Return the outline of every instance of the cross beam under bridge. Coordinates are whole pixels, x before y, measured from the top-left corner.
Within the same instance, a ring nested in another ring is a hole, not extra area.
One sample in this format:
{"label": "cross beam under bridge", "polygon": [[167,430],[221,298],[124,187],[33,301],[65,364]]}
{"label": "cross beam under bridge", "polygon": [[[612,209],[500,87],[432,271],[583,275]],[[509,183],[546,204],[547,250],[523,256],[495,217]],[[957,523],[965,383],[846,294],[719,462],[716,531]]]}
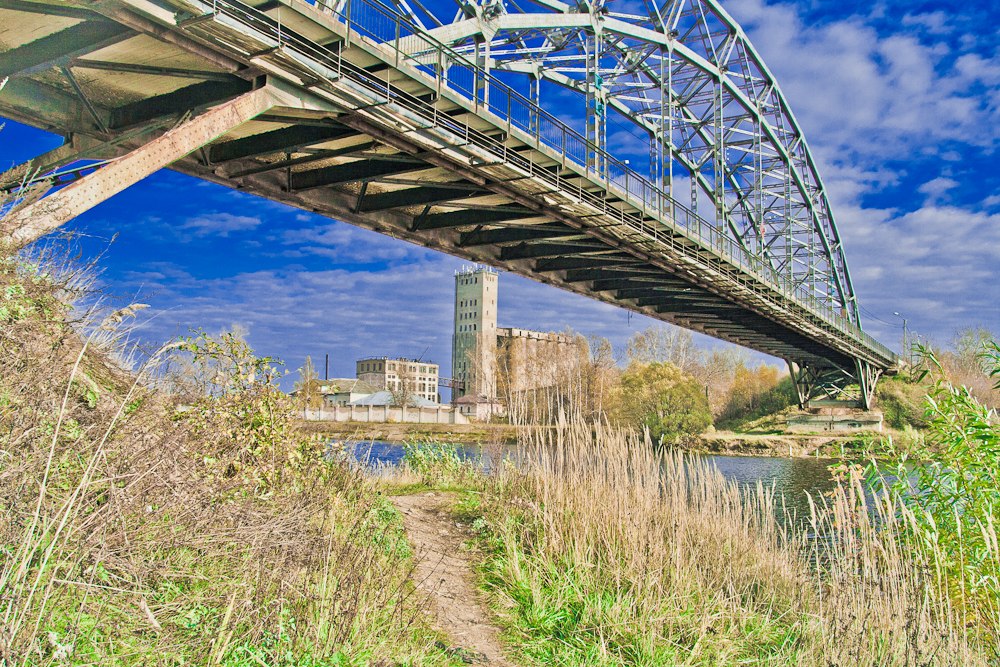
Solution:
{"label": "cross beam under bridge", "polygon": [[[573,130],[430,38],[418,58],[400,50],[400,33],[414,39],[414,28],[373,0],[357,0],[350,15],[332,15],[298,0],[268,0],[255,7],[225,0],[117,0],[56,6],[23,0],[0,0],[0,20],[31,39],[0,54],[9,79],[0,93],[0,114],[67,136],[67,144],[0,178],[0,186],[18,193],[82,160],[98,161],[78,180],[10,214],[2,225],[7,244],[25,245],[163,166],[517,273],[788,360],[803,404],[817,394],[848,395],[868,406],[878,374],[895,370],[896,356],[861,330],[849,316],[810,296],[813,287],[781,280],[764,257],[753,254],[721,227],[682,207],[658,187],[604,153]],[[374,39],[371,26],[389,20],[397,39]],[[473,84],[463,88],[456,73],[466,67]]]}

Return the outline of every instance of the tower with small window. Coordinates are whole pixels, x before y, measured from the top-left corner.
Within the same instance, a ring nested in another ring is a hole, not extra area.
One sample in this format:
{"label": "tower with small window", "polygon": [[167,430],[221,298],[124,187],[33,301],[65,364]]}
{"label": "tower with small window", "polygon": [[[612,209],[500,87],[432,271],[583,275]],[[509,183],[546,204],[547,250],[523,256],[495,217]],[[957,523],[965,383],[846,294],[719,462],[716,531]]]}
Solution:
{"label": "tower with small window", "polygon": [[497,315],[498,273],[494,269],[486,267],[469,267],[457,272],[455,276],[455,292],[454,323],[452,351],[452,377],[460,383],[453,391],[453,399],[469,394],[495,399],[495,352],[497,345]]}

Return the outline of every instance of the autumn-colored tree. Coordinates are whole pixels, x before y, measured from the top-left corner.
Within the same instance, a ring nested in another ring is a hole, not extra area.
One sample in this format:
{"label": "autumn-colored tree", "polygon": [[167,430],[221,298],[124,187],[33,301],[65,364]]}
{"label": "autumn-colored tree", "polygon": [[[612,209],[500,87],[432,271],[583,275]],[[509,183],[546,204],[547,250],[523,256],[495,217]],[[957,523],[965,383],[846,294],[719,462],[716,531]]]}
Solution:
{"label": "autumn-colored tree", "polygon": [[696,381],[673,364],[656,362],[645,364],[633,362],[621,376],[621,393],[616,418],[622,425],[648,427],[653,438],[671,441],[683,436],[704,432],[712,423],[712,416],[704,390]]}
{"label": "autumn-colored tree", "polygon": [[1000,393],[989,376],[990,365],[987,353],[990,343],[1000,338],[984,327],[970,327],[958,331],[952,341],[951,351],[937,353],[944,375],[954,384],[967,387],[976,399],[990,407],[1000,407]]}
{"label": "autumn-colored tree", "polygon": [[588,341],[588,346],[589,355],[584,368],[586,413],[590,419],[601,419],[614,409],[616,397],[620,395],[620,382],[621,372],[617,365],[612,345],[607,338],[597,337],[591,337]]}
{"label": "autumn-colored tree", "polygon": [[719,415],[719,422],[737,422],[780,411],[795,401],[794,389],[789,378],[783,376],[776,367],[764,363],[752,369],[741,363],[735,370],[731,386],[725,397],[725,404]]}

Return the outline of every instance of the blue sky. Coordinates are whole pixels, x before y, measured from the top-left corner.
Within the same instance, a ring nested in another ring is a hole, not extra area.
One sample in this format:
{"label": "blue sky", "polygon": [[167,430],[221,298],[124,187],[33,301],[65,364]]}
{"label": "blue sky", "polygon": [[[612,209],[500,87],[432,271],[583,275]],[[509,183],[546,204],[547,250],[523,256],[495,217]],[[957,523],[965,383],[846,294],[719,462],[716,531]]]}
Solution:
{"label": "blue sky", "polygon": [[[783,88],[815,154],[828,187],[869,331],[898,349],[901,328],[895,310],[907,316],[912,330],[945,344],[959,327],[982,325],[1000,332],[1000,155],[1000,40],[994,26],[1000,14],[989,2],[862,2],[853,0],[776,3],[759,0],[727,0],[722,5],[740,21]],[[463,260],[164,170],[89,212],[67,226],[82,235],[78,242],[86,257],[102,252],[102,287],[116,300],[151,304],[141,337],[161,343],[196,326],[215,331],[238,323],[260,353],[284,358],[292,370],[309,354],[319,363],[330,353],[333,376],[353,376],[354,360],[366,355],[422,356],[441,363],[443,375],[449,373],[453,275]],[[547,330],[574,329],[586,335],[608,336],[617,347],[652,320],[509,274],[501,275],[500,324]],[[5,167],[60,144],[59,138],[9,122],[0,136],[0,165]]]}

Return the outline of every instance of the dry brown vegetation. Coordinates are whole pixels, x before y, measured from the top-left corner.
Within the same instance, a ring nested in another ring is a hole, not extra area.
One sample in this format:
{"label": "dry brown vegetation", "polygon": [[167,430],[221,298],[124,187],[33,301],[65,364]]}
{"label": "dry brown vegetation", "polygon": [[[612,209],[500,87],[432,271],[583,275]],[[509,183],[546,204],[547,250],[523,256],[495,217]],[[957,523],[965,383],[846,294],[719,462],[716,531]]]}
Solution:
{"label": "dry brown vegetation", "polygon": [[[87,276],[8,258],[0,259],[0,523],[0,665],[98,664],[137,665],[223,664],[314,665],[378,664],[381,660],[452,664],[425,627],[409,586],[410,558],[397,515],[368,480],[346,463],[324,459],[321,443],[297,433],[277,388],[259,377],[243,387],[214,374],[226,392],[197,399],[182,413],[168,395],[147,388],[156,358],[135,375],[113,362],[115,333],[136,309],[127,307],[100,319],[96,309],[73,309],[69,303],[87,295]],[[232,346],[237,358],[246,351]]]}
{"label": "dry brown vegetation", "polygon": [[554,435],[538,436],[525,453],[526,467],[508,467],[485,484],[482,500],[473,500],[465,511],[477,520],[487,552],[483,578],[519,655],[529,664],[604,665],[748,664],[863,665],[986,665],[991,639],[978,633],[979,626],[952,607],[941,559],[912,541],[913,514],[898,511],[888,500],[871,501],[855,474],[847,474],[842,488],[831,498],[816,499],[812,515],[797,522],[780,522],[780,500],[765,486],[745,492],[697,459],[655,450],[644,438],[608,427],[564,426]]}

